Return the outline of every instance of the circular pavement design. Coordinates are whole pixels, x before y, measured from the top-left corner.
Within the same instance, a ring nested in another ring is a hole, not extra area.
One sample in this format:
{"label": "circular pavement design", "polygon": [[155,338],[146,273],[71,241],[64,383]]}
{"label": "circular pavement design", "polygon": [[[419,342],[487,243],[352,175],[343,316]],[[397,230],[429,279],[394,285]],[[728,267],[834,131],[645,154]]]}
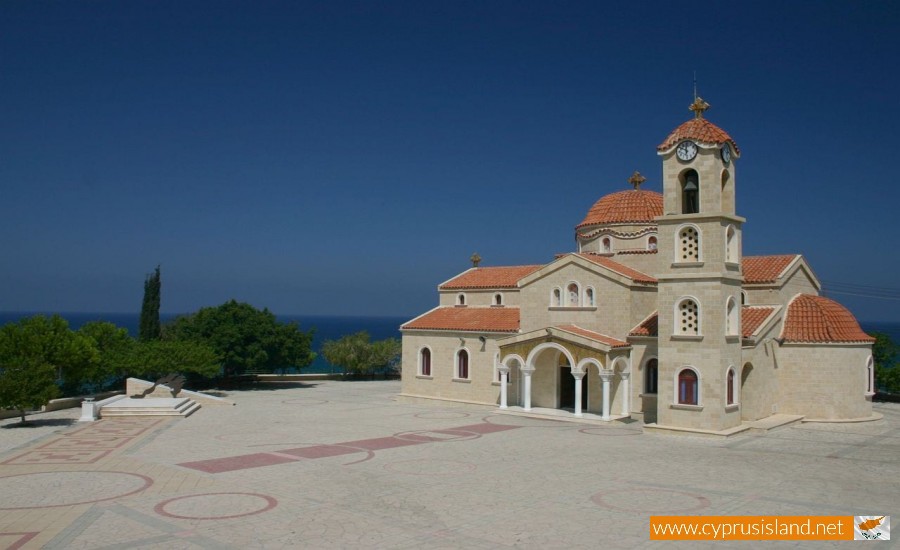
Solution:
{"label": "circular pavement design", "polygon": [[669,514],[676,513],[680,514],[696,511],[707,507],[711,504],[708,499],[702,495],[686,492],[666,489],[645,488],[641,489],[621,489],[598,492],[590,498],[595,504],[612,510],[647,514]]}
{"label": "circular pavement design", "polygon": [[124,472],[110,471],[65,471],[22,474],[14,475],[0,478],[0,510],[29,509],[66,506],[99,502],[119,498],[140,492],[154,483],[152,479],[142,475]]}
{"label": "circular pavement design", "polygon": [[277,500],[270,496],[253,493],[224,492],[220,493],[207,493],[183,496],[170,499],[157,504],[153,509],[157,514],[167,517],[180,519],[203,520],[214,520],[229,519],[253,515],[265,512],[277,506]]}
{"label": "circular pavement design", "polygon": [[409,431],[396,433],[393,437],[406,441],[414,441],[422,444],[422,437],[431,438],[431,442],[437,443],[440,442],[463,441],[481,438],[482,434],[466,430],[453,428],[443,429]]}
{"label": "circular pavement design", "polygon": [[571,429],[577,426],[570,422],[561,421],[524,416],[499,414],[497,415],[490,415],[483,417],[483,421],[490,424],[540,428],[564,428]]}
{"label": "circular pavement design", "polygon": [[451,460],[431,459],[411,459],[413,460],[399,461],[386,464],[383,469],[396,473],[411,475],[439,476],[464,475],[475,471],[477,467],[475,464],[468,462]]}

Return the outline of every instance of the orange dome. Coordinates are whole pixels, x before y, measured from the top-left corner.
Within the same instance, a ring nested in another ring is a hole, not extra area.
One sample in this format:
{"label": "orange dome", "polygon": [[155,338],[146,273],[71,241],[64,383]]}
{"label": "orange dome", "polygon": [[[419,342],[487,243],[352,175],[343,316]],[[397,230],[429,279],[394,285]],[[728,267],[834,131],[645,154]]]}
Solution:
{"label": "orange dome", "polygon": [[740,151],[737,145],[731,137],[722,129],[703,118],[694,118],[682,124],[671,133],[657,148],[658,151],[664,151],[668,150],[683,140],[689,139],[699,143],[706,144],[720,145],[725,143],[729,143],[733,149],[736,156],[740,156]]}
{"label": "orange dome", "polygon": [[652,223],[654,218],[663,214],[663,195],[656,192],[636,189],[613,193],[603,197],[594,204],[584,219],[575,229],[589,225],[617,223]]}
{"label": "orange dome", "polygon": [[826,297],[804,294],[800,294],[791,301],[788,308],[781,337],[788,342],[823,343],[869,343],[874,342],[874,338],[863,332],[853,314],[842,305]]}

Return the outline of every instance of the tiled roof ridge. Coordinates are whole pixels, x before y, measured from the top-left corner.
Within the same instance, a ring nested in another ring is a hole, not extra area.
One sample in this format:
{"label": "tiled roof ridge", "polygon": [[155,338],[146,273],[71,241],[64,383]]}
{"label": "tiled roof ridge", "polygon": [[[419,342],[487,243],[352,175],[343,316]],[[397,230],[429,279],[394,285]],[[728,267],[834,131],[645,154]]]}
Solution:
{"label": "tiled roof ridge", "polygon": [[846,307],[827,297],[801,293],[793,297],[788,305],[782,328],[781,339],[789,343],[873,343],[875,339],[863,331],[855,317]]}
{"label": "tiled roof ridge", "polygon": [[435,330],[481,332],[506,332],[513,333],[518,332],[520,324],[520,308],[513,306],[494,307],[488,306],[468,306],[464,307],[448,306],[439,306],[401,325],[401,330]]}
{"label": "tiled roof ridge", "polygon": [[797,259],[803,256],[800,254],[776,254],[772,255],[743,256],[741,264],[745,284],[761,284],[774,283],[785,274],[788,269]]}
{"label": "tiled roof ridge", "polygon": [[557,325],[555,328],[577,335],[584,337],[603,343],[612,347],[626,347],[631,345],[629,343],[610,336],[577,326],[573,324],[564,324],[562,325]]}
{"label": "tiled roof ridge", "polygon": [[527,265],[473,267],[439,285],[439,289],[450,289],[459,290],[466,289],[515,288],[520,279],[542,268],[546,264],[529,264]]}
{"label": "tiled roof ridge", "polygon": [[742,305],[741,318],[741,336],[744,338],[751,338],[763,325],[771,317],[773,313],[780,306],[772,305]]}
{"label": "tiled roof ridge", "polygon": [[658,336],[658,310],[655,310],[630,330],[628,336],[649,336],[653,337]]}
{"label": "tiled roof ridge", "polygon": [[587,252],[572,253],[572,255],[581,257],[596,264],[611,270],[637,282],[648,284],[657,284],[657,279],[647,274],[610,259],[604,255]]}
{"label": "tiled roof ridge", "polygon": [[732,146],[736,155],[740,157],[740,149],[734,140],[722,129],[706,119],[702,118],[693,118],[683,123],[670,133],[668,137],[656,148],[660,152],[667,151],[680,142],[686,139],[690,139],[703,144],[712,144],[719,145],[727,142]]}

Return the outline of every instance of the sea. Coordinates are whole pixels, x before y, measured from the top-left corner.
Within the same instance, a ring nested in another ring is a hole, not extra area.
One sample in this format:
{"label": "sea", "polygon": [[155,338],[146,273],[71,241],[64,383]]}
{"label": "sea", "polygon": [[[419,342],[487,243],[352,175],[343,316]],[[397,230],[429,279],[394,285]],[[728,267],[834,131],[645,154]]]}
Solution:
{"label": "sea", "polygon": [[[341,367],[329,364],[321,354],[321,346],[324,341],[339,339],[343,336],[364,330],[368,332],[374,341],[389,338],[400,338],[399,326],[412,317],[389,316],[379,317],[357,316],[330,316],[278,315],[279,322],[297,322],[301,330],[315,329],[312,349],[318,354],[311,366],[302,369],[302,373],[339,373],[343,371]],[[132,336],[137,337],[140,313],[59,313],[69,324],[70,328],[77,329],[87,322],[96,321],[106,321],[127,329]],[[879,332],[889,335],[895,343],[900,344],[900,323],[886,322],[861,322],[861,328],[868,333]],[[0,312],[0,325],[15,321],[34,315],[53,315],[46,312]],[[177,314],[161,314],[161,321],[164,323],[175,318]]]}
{"label": "sea", "polygon": [[[354,316],[318,316],[296,315],[277,315],[278,322],[297,322],[301,330],[306,331],[314,328],[313,350],[318,354],[311,365],[302,369],[303,374],[340,373],[343,369],[327,362],[321,353],[322,343],[329,340],[337,340],[343,336],[364,330],[368,332],[372,340],[379,340],[389,338],[400,338],[399,326],[413,317],[387,316],[382,317]],[[140,313],[58,313],[69,322],[70,329],[76,330],[86,323],[94,321],[106,321],[126,329],[134,337],[138,336]],[[48,312],[0,312],[0,326],[12,322],[35,315],[54,315]],[[179,314],[160,314],[162,324],[175,318]]]}

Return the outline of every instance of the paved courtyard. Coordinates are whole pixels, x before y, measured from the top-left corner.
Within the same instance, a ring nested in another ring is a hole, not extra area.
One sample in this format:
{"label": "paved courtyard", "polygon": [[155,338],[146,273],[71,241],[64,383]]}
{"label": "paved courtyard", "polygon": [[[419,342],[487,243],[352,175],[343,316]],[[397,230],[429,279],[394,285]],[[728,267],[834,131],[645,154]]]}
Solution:
{"label": "paved courtyard", "polygon": [[[0,548],[580,548],[634,548],[647,546],[649,515],[900,515],[900,404],[875,404],[883,420],[856,424],[800,424],[761,436],[745,435],[725,440],[643,434],[639,423],[582,424],[500,414],[493,408],[442,403],[405,403],[398,399],[399,382],[326,382],[261,386],[255,390],[227,392],[237,406],[206,406],[189,418],[111,418],[92,423],[77,423],[78,409],[32,416],[35,428],[10,428],[18,419],[0,421]],[[694,547],[695,543],[653,542],[654,547]],[[795,542],[765,542],[771,548],[805,546]],[[748,548],[747,543],[715,543]],[[819,542],[805,547],[829,547]]]}

